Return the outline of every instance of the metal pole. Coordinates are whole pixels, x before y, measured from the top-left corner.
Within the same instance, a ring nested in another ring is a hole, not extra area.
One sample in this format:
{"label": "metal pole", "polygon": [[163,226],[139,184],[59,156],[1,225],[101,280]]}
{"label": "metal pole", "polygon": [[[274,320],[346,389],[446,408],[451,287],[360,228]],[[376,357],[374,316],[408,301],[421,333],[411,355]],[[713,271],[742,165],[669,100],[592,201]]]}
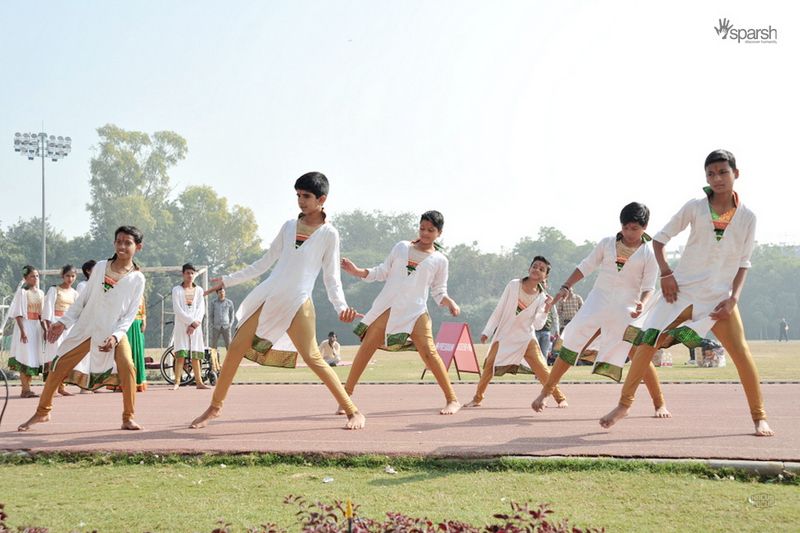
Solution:
{"label": "metal pole", "polygon": [[45,271],[47,267],[46,258],[46,236],[45,201],[45,166],[46,144],[46,134],[43,132],[39,134],[40,140],[40,152],[42,163],[42,260],[41,269]]}

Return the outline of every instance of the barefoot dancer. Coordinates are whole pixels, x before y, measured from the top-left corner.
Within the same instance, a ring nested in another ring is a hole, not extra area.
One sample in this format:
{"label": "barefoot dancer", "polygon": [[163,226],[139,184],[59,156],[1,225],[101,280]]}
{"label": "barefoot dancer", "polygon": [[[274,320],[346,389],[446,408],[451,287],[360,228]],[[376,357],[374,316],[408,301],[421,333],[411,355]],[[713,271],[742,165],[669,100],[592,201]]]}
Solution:
{"label": "barefoot dancer", "polygon": [[434,300],[441,306],[448,307],[453,317],[461,313],[458,306],[447,294],[448,260],[437,248],[435,241],[441,234],[444,222],[442,214],[437,211],[428,211],[421,216],[418,239],[412,242],[402,241],[396,244],[384,262],[377,267],[369,269],[359,268],[348,259],[342,259],[342,268],[347,272],[368,282],[381,281],[386,282],[370,310],[355,329],[355,333],[363,340],[350,370],[345,388],[348,394],[352,395],[356,385],[367,364],[378,348],[394,351],[409,349],[418,351],[426,365],[433,373],[446,398],[446,406],[440,410],[440,414],[454,414],[461,408],[442,361],[435,347],[426,302],[430,290]]}
{"label": "barefoot dancer", "polygon": [[[115,253],[109,260],[97,262],[94,273],[76,301],[62,317],[53,323],[48,333],[48,342],[55,343],[66,329],[72,327],[59,349],[50,378],[46,383],[35,414],[26,422],[18,427],[19,431],[25,431],[35,424],[49,421],[53,397],[60,383],[65,381],[87,389],[94,389],[109,385],[121,387],[123,400],[122,429],[129,430],[142,429],[134,420],[135,396],[136,392],[134,367],[126,333],[134,319],[144,291],[145,280],[133,258],[136,252],[142,249],[142,233],[134,226],[122,226],[115,231]],[[90,369],[87,375],[73,370],[88,352],[90,356]]]}
{"label": "barefoot dancer", "polygon": [[[626,416],[633,402],[636,389],[657,349],[680,342],[690,347],[697,347],[710,329],[725,348],[736,366],[748,402],[757,437],[774,435],[767,422],[760,387],[759,376],[747,343],[737,305],[744,283],[754,245],[756,216],[740,202],[733,185],[739,174],[733,154],[725,150],[716,150],[707,156],[704,166],[708,185],[705,197],[687,202],[654,238],[654,250],[661,272],[661,295],[647,312],[630,369],[626,378],[618,406],[600,420],[601,426],[608,428]],[[663,246],[683,230],[691,225],[689,238],[676,268],[672,272],[666,260]]]}
{"label": "barefoot dancer", "polygon": [[187,263],[182,266],[183,283],[172,288],[172,302],[175,320],[173,335],[173,339],[175,358],[174,366],[175,382],[173,387],[174,391],[179,388],[185,359],[190,358],[197,389],[209,389],[203,382],[201,363],[205,355],[205,343],[201,325],[205,312],[205,301],[202,288],[193,283],[197,271],[191,263]]}
{"label": "barefoot dancer", "polygon": [[[52,286],[46,293],[42,314],[47,330],[55,320],[61,318],[78,297],[78,291],[71,287],[76,279],[76,269],[71,265],[65,265],[61,271],[62,283],[57,286]],[[45,380],[49,377],[50,368],[64,337],[61,337],[57,343],[45,343],[43,363]],[[58,388],[58,394],[65,396],[73,395],[66,390],[65,384],[61,383]],[[68,330],[64,333],[68,335]]]}
{"label": "barefoot dancer", "polygon": [[322,358],[317,345],[315,331],[315,312],[311,297],[314,284],[321,268],[328,296],[342,322],[352,322],[357,312],[347,306],[340,280],[339,253],[339,233],[330,223],[326,223],[323,208],[329,189],[328,179],[318,171],[302,175],[294,184],[301,216],[285,223],[265,255],[255,263],[236,273],[212,280],[216,284],[208,289],[207,294],[260,276],[275,265],[270,275],[245,298],[237,312],[239,326],[225,358],[209,408],[191,423],[192,428],[204,428],[211,419],[218,417],[229,388],[243,357],[266,365],[274,358],[292,354],[273,349],[287,335],[305,362],[325,384],[348,415],[347,429],[362,429],[366,419],[358,410],[344,390],[338,377]]}
{"label": "barefoot dancer", "polygon": [[[543,357],[534,331],[543,327],[548,315],[547,303],[550,299],[543,286],[551,267],[549,261],[541,256],[535,256],[529,268],[528,275],[521,279],[514,279],[508,283],[481,336],[481,343],[485,343],[492,336],[492,341],[488,355],[484,363],[484,369],[473,399],[464,407],[479,407],[484,398],[484,394],[493,376],[508,373],[516,374],[523,358],[541,383],[547,382],[549,377],[546,362]],[[567,407],[566,397],[556,387],[553,392],[559,407]]]}
{"label": "barefoot dancer", "polygon": [[[614,236],[603,239],[573,272],[562,286],[550,305],[554,305],[569,294],[575,284],[598,269],[598,277],[585,303],[562,333],[563,344],[546,384],[531,406],[536,412],[541,411],[547,398],[563,376],[577,361],[581,353],[590,344],[599,351],[592,371],[620,382],[624,365],[631,350],[630,340],[626,342],[623,337],[632,318],[637,318],[654,290],[658,266],[649,238],[645,233],[649,218],[649,209],[643,204],[634,202],[625,206],[620,213],[621,231]],[[671,416],[665,405],[655,369],[651,362],[643,377],[654,404],[656,418],[667,418]]]}
{"label": "barefoot dancer", "polygon": [[31,389],[32,377],[39,375],[42,369],[44,327],[41,322],[44,294],[39,288],[39,271],[27,264],[22,270],[23,280],[21,287],[17,290],[9,308],[8,315],[15,320],[15,329],[13,334],[8,363],[9,368],[19,372],[22,387],[21,398],[29,398],[38,396]]}

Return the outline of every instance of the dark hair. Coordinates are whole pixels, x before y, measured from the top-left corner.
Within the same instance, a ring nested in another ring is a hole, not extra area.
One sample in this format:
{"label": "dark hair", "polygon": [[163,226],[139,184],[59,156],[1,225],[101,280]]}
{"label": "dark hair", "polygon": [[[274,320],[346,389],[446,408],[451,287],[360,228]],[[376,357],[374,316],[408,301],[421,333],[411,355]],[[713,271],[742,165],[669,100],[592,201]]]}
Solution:
{"label": "dark hair", "polygon": [[75,272],[76,270],[74,266],[70,264],[67,264],[62,267],[61,271],[61,275],[62,277],[70,272]]}
{"label": "dark hair", "polygon": [[81,268],[84,275],[87,280],[89,279],[92,270],[96,264],[96,261],[92,259],[92,260],[87,261],[83,264]]}
{"label": "dark hair", "polygon": [[182,273],[188,271],[186,270],[191,270],[195,272],[197,272],[197,270],[192,263],[187,263],[182,266]]}
{"label": "dark hair", "polygon": [[[136,244],[141,244],[143,241],[143,233],[139,229],[134,226],[128,225],[124,225],[117,228],[114,233],[114,239],[116,240],[117,236],[121,233],[131,236]],[[110,259],[109,257],[109,261],[114,261],[117,257],[116,251]],[[139,270],[138,264],[134,261],[133,263],[135,270]]]}
{"label": "dark hair", "polygon": [[302,190],[313,193],[317,199],[324,195],[327,195],[329,191],[329,183],[327,177],[323,174],[319,172],[308,172],[297,179],[294,185],[295,190]]}
{"label": "dark hair", "polygon": [[329,339],[331,336],[335,336],[336,335],[334,331],[330,331],[328,334]]}
{"label": "dark hair", "polygon": [[728,162],[730,166],[733,170],[737,170],[735,156],[729,151],[722,149],[718,149],[713,151],[706,157],[704,165],[704,169],[708,167],[711,164],[717,162]]}
{"label": "dark hair", "polygon": [[546,273],[549,274],[551,269],[551,263],[543,256],[535,256],[532,261],[530,266],[534,266],[532,265],[537,261],[539,261],[545,263],[547,267],[547,269]]}
{"label": "dark hair", "polygon": [[442,214],[438,211],[434,210],[430,210],[422,214],[420,218],[420,223],[425,220],[429,222],[441,232],[443,229],[444,222],[444,218]]}
{"label": "dark hair", "polygon": [[[25,265],[22,269],[23,280],[25,278],[33,272],[38,270],[36,268],[30,265]],[[31,287],[26,284],[28,283],[22,283],[22,288],[26,290],[30,288]]]}
{"label": "dark hair", "polygon": [[623,225],[630,223],[637,223],[643,227],[647,226],[649,220],[650,212],[647,206],[637,202],[632,202],[625,206],[620,213],[620,223]]}

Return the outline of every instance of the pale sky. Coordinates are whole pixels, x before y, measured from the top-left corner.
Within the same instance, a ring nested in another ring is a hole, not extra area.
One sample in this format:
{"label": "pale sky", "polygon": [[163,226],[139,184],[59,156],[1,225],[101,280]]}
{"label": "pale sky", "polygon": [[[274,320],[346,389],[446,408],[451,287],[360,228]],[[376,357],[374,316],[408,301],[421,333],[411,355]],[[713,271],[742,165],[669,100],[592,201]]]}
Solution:
{"label": "pale sky", "polygon": [[[13,152],[13,132],[45,132],[73,137],[73,152],[66,160],[47,164],[47,214],[52,224],[70,238],[88,231],[89,163],[98,127],[107,123],[145,132],[172,130],[187,138],[190,154],[171,173],[176,192],[189,185],[211,185],[221,196],[254,210],[263,240],[269,243],[283,221],[297,214],[292,182],[307,170],[320,170],[331,179],[329,213],[360,209],[392,212],[437,209],[445,214],[445,245],[476,241],[486,251],[509,249],[521,236],[536,236],[539,226],[556,226],[574,241],[597,240],[618,230],[618,210],[632,200],[649,205],[653,233],[704,185],[703,159],[719,146],[734,151],[742,174],[736,189],[758,217],[757,241],[800,244],[800,227],[795,216],[797,127],[800,123],[799,10],[795,2],[748,2],[410,1],[159,1],[1,3],[0,8],[0,47],[3,51],[0,101],[0,225],[41,214],[41,166]],[[736,28],[777,28],[777,43],[759,44],[722,40],[713,28],[725,17]]]}

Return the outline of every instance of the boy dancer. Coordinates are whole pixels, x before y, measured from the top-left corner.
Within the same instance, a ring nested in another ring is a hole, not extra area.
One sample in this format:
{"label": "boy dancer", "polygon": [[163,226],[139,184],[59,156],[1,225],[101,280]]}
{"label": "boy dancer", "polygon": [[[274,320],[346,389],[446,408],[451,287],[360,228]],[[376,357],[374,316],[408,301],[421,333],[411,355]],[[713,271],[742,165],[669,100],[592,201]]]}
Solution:
{"label": "boy dancer", "polygon": [[[621,231],[614,236],[603,239],[573,272],[562,286],[550,305],[554,305],[567,296],[578,281],[598,269],[598,276],[594,286],[586,301],[562,334],[563,344],[546,384],[532,404],[534,411],[541,412],[545,401],[567,370],[576,363],[580,354],[591,344],[599,351],[592,372],[620,381],[624,365],[630,351],[630,344],[622,338],[632,318],[637,318],[654,290],[658,267],[649,236],[645,233],[649,220],[649,210],[645,205],[634,202],[625,206],[620,213]],[[644,379],[653,401],[657,419],[671,416],[665,405],[655,369],[651,362],[645,372]]]}
{"label": "boy dancer", "polygon": [[269,276],[246,297],[237,311],[239,326],[226,356],[208,409],[191,423],[190,428],[204,428],[211,419],[218,417],[229,388],[243,357],[264,364],[276,357],[295,355],[274,349],[287,335],[306,363],[326,385],[348,416],[347,429],[362,429],[366,418],[361,414],[345,392],[337,375],[322,358],[316,341],[315,328],[315,312],[311,297],[314,284],[321,268],[329,299],[343,322],[352,322],[357,312],[346,305],[340,278],[339,233],[331,224],[324,221],[326,217],[323,207],[328,195],[329,185],[327,178],[319,172],[310,172],[300,177],[294,184],[301,213],[298,218],[286,222],[264,256],[253,264],[236,273],[212,280],[215,284],[207,290],[206,294],[255,278],[274,266]]}
{"label": "boy dancer", "polygon": [[[733,185],[739,175],[734,155],[727,150],[716,150],[707,156],[704,166],[708,185],[705,189],[705,198],[688,201],[654,238],[654,251],[660,268],[662,294],[646,314],[643,329],[636,340],[637,346],[622,392],[618,406],[599,420],[602,427],[609,428],[628,414],[638,385],[657,349],[680,342],[690,347],[699,345],[710,329],[728,352],[735,364],[746,395],[757,437],[774,435],[767,422],[757,370],[745,338],[737,305],[750,263],[754,243],[756,216],[741,203]],[[690,225],[690,235],[679,262],[674,271],[669,268],[663,246]]]}

